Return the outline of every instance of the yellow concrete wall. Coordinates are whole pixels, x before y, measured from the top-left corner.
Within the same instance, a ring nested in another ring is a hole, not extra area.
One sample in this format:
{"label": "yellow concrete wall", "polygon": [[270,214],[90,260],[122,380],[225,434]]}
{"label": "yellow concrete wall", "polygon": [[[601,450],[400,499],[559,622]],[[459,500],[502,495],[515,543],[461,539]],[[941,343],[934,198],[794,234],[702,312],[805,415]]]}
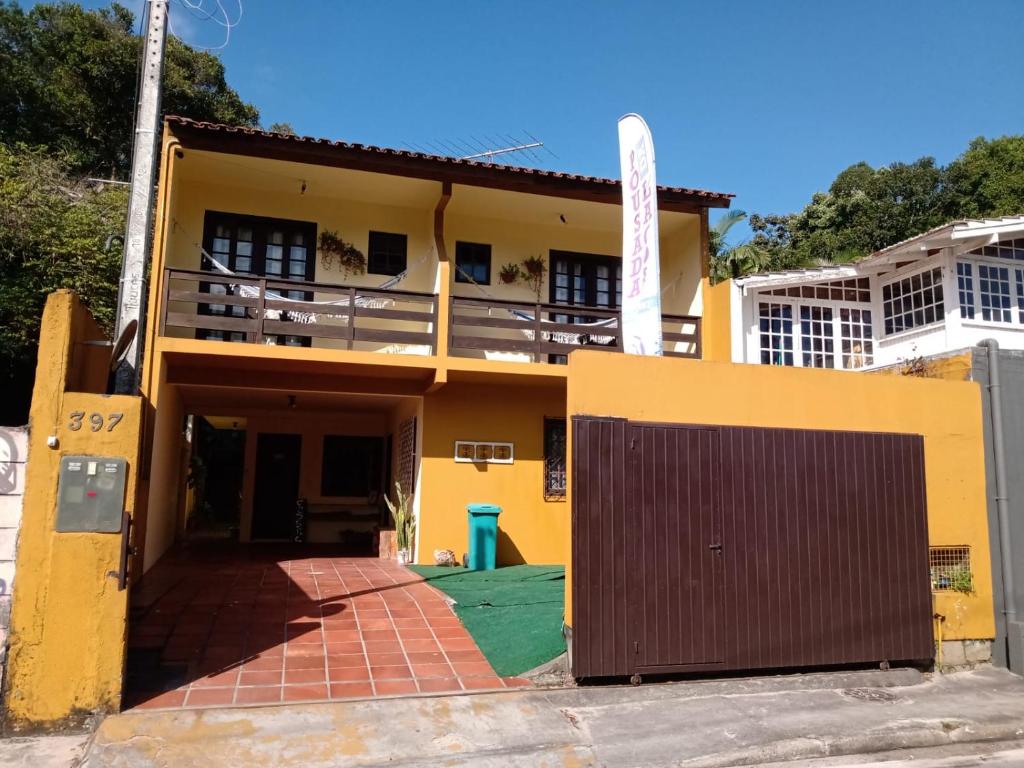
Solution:
{"label": "yellow concrete wall", "polygon": [[946,639],[981,639],[994,637],[991,568],[987,522],[982,419],[980,389],[976,383],[765,366],[738,365],[679,359],[608,355],[585,351],[570,356],[567,406],[569,414],[603,415],[655,422],[908,433],[924,435],[929,534],[931,545],[971,545],[975,594],[936,593],[936,610],[948,617],[944,631]]}
{"label": "yellow concrete wall", "polygon": [[[117,533],[59,533],[55,531],[58,476],[61,455],[74,454],[121,457],[128,460],[126,508],[132,512],[138,468],[141,403],[139,398],[66,391],[68,384],[79,376],[72,373],[77,348],[84,340],[101,338],[101,334],[73,294],[61,290],[48,299],[42,323],[36,381],[30,415],[30,447],[17,564],[18,581],[13,600],[9,664],[5,699],[7,723],[14,729],[56,727],[83,721],[90,713],[115,711],[119,708],[125,646],[127,591],[118,591],[116,580],[107,574],[118,567],[121,539]],[[114,412],[125,414],[113,430],[69,429],[71,412],[99,413],[106,419]],[[47,436],[56,435],[60,447],[48,448]]]}
{"label": "yellow concrete wall", "polygon": [[[455,282],[455,271],[453,267],[452,295],[473,298],[493,297],[499,300],[535,302],[537,298],[530,287],[522,283],[508,285],[501,282],[497,274],[505,263],[519,263],[529,256],[540,256],[548,262],[551,249],[617,257],[621,250],[621,233],[615,228],[589,228],[578,224],[568,226],[555,222],[550,224],[524,223],[513,218],[503,219],[474,216],[449,212],[445,218],[445,240],[449,255],[454,261],[456,241],[484,243],[492,246],[491,284],[483,287],[487,293],[472,284]],[[665,290],[663,294],[663,312],[670,314],[701,314],[699,217],[695,215],[662,213],[662,218],[671,223],[670,231],[661,238],[661,278]],[[549,273],[539,299],[546,304],[549,299]],[[457,195],[473,194],[473,189],[458,187]]]}
{"label": "yellow concrete wall", "polygon": [[971,381],[973,358],[973,353],[969,350],[943,355],[938,355],[924,359],[914,366],[912,373],[909,365],[897,365],[874,370],[873,373],[914,376],[915,377],[941,379],[952,381]]}
{"label": "yellow concrete wall", "polygon": [[706,278],[702,280],[703,308],[702,322],[703,342],[703,359],[719,362],[730,362],[732,358],[731,341],[731,281],[724,281],[712,286],[710,280]]}
{"label": "yellow concrete wall", "polygon": [[147,572],[174,543],[181,521],[179,517],[180,499],[185,479],[181,474],[181,455],[184,438],[184,408],[178,387],[166,384],[166,368],[161,368],[158,408],[155,396],[150,401],[152,405],[152,446],[149,461],[149,477],[144,490],[148,499],[139,532],[141,537],[143,569]]}
{"label": "yellow concrete wall", "polygon": [[[522,563],[547,564],[564,563],[569,529],[569,506],[563,501],[545,501],[543,491],[543,437],[545,417],[565,417],[565,393],[561,387],[542,388],[451,384],[423,397],[423,453],[419,499],[418,562],[432,564],[434,549],[452,549],[459,559],[468,547],[466,504],[477,502],[494,503],[504,508],[499,518],[498,564]],[[494,440],[514,443],[514,464],[455,463],[455,440]]]}

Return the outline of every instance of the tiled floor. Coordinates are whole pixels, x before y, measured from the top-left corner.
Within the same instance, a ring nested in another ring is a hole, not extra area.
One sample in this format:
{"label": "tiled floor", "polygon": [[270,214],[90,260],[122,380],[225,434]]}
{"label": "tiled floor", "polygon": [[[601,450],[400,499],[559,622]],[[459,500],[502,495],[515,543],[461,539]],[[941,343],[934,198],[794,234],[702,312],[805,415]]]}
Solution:
{"label": "tiled floor", "polygon": [[168,557],[148,574],[134,595],[129,644],[129,677],[126,707],[191,707],[253,704],[518,687],[529,684],[521,679],[498,677],[440,593],[394,562],[363,558],[297,555],[287,550],[237,547]]}

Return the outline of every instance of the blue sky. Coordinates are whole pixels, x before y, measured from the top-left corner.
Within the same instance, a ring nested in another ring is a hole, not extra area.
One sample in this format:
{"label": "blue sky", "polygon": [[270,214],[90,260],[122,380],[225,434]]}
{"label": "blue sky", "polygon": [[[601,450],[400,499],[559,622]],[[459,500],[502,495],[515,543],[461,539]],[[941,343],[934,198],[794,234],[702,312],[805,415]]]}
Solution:
{"label": "blue sky", "polygon": [[[1024,0],[821,0],[625,2],[425,2],[321,0],[244,0],[244,14],[222,55],[231,85],[260,109],[263,123],[289,121],[299,133],[392,146],[532,133],[556,154],[545,166],[601,176],[617,176],[616,119],[628,110],[644,114],[654,132],[660,183],[736,192],[735,206],[753,212],[796,211],[849,164],[863,160],[875,165],[930,155],[945,163],[961,152],[972,137],[1024,132]],[[224,30],[192,15],[176,0],[171,13],[175,31],[193,45],[218,45]],[[234,18],[238,0],[221,0]]]}

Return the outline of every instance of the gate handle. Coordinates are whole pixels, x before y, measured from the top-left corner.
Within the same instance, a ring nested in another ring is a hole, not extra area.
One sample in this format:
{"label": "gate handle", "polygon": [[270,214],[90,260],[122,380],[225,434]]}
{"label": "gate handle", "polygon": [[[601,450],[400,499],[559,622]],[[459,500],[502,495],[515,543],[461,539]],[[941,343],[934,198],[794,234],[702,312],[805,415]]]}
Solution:
{"label": "gate handle", "polygon": [[710,544],[708,547],[709,550],[720,551],[722,550],[722,544],[720,543],[716,543],[714,544]]}

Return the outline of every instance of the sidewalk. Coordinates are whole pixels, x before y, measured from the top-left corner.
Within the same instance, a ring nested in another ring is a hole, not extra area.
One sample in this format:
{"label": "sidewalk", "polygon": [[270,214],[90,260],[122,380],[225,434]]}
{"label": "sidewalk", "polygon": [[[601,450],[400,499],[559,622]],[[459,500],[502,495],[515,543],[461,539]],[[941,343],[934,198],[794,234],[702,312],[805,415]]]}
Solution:
{"label": "sidewalk", "polygon": [[931,679],[912,671],[837,673],[643,686],[517,691],[253,708],[131,712],[106,719],[97,732],[85,763],[89,768],[161,766],[524,766],[716,766],[751,765],[981,741],[1010,741],[1024,737],[1024,681],[1000,670],[986,669]]}

